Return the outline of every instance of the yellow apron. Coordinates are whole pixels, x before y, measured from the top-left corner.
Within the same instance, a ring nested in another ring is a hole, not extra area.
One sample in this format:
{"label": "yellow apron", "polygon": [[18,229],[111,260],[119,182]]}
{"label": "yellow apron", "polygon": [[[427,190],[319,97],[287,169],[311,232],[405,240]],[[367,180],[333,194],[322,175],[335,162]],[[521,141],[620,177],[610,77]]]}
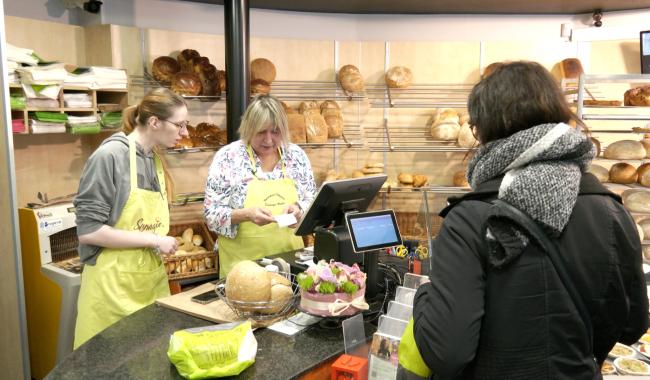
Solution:
{"label": "yellow apron", "polygon": [[[304,247],[302,238],[294,234],[294,230],[289,228],[280,228],[277,223],[271,223],[260,227],[251,221],[244,221],[239,224],[237,235],[234,239],[219,235],[218,240],[218,245],[220,269],[218,274],[224,279],[235,264],[243,260],[255,260],[266,256],[298,249]],[[285,207],[298,201],[298,195],[294,181],[287,177],[282,155],[279,151],[282,164],[283,178],[272,180],[260,180],[256,173],[256,165],[250,144],[247,148],[250,162],[255,177],[249,184],[243,208],[256,207],[263,207],[269,209],[273,215],[280,215]]]}
{"label": "yellow apron", "polygon": [[[84,265],[78,302],[78,314],[76,324],[74,347],[75,349],[98,333],[122,318],[152,303],[158,298],[170,295],[167,274],[160,258],[153,250],[145,248],[111,249],[105,248],[100,251],[95,265]],[[157,176],[160,186],[160,192],[146,190],[137,188],[136,148],[134,138],[130,134],[129,139],[130,178],[130,193],[123,210],[114,228],[129,231],[151,232],[163,236],[169,232],[169,211],[166,198],[164,175],[161,163],[158,157],[154,156]]]}

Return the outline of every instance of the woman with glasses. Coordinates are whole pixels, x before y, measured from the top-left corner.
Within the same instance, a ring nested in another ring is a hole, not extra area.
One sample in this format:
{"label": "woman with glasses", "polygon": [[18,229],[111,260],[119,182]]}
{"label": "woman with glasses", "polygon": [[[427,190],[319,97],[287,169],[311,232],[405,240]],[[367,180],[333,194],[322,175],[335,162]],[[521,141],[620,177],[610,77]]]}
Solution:
{"label": "woman with glasses", "polygon": [[204,211],[208,227],[219,235],[218,242],[220,269],[220,277],[224,278],[236,263],[242,260],[254,260],[265,256],[298,249],[303,247],[302,239],[294,234],[295,225],[280,228],[273,217],[280,214],[293,214],[298,221],[315,195],[316,190],[313,173],[308,157],[299,146],[289,143],[289,135],[286,115],[281,104],[274,96],[260,95],[252,100],[243,116],[239,129],[240,139],[224,147],[218,151],[209,170],[206,188]]}
{"label": "woman with glasses", "polygon": [[81,177],[75,203],[80,258],[85,263],[79,297],[74,347],[77,347],[118,320],[152,303],[155,299],[169,294],[166,272],[158,253],[174,253],[178,245],[175,238],[167,236],[169,228],[169,212],[162,164],[155,149],[171,147],[188,134],[186,127],[188,110],[183,98],[167,89],[159,88],[148,92],[138,105],[126,108],[123,112],[123,131],[115,134],[106,139],[87,161]]}

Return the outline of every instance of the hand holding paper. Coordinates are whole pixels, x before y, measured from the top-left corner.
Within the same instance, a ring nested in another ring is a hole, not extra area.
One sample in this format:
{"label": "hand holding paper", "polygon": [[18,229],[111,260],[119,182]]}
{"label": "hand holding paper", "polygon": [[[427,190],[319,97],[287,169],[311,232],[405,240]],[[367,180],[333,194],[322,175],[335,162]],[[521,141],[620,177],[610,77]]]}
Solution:
{"label": "hand holding paper", "polygon": [[289,213],[290,214],[286,214],[276,215],[274,217],[275,221],[278,223],[279,227],[287,227],[293,225],[297,223],[297,219],[296,218],[293,214]]}

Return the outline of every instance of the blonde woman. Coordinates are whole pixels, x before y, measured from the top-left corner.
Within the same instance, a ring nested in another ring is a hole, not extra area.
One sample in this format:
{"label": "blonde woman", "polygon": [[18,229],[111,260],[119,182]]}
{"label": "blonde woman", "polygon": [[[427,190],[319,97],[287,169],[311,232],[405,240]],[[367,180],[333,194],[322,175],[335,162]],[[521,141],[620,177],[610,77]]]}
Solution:
{"label": "blonde woman", "polygon": [[220,277],[224,278],[236,263],[244,259],[253,260],[272,254],[284,252],[303,247],[302,239],[294,235],[292,227],[282,228],[275,223],[274,215],[291,213],[299,220],[313,198],[316,190],[313,173],[308,157],[300,147],[290,143],[286,115],[281,104],[274,96],[261,95],[253,99],[242,118],[239,130],[241,139],[226,146],[217,152],[209,171],[206,187],[204,212],[208,227],[219,235],[218,242],[220,269]]}
{"label": "blonde woman", "polygon": [[137,106],[128,107],[123,113],[123,132],[116,133],[104,141],[88,160],[83,171],[75,201],[80,258],[85,263],[80,291],[74,344],[75,348],[120,319],[152,303],[155,299],[169,294],[166,272],[158,253],[174,253],[178,244],[174,238],[166,236],[169,228],[169,214],[162,163],[153,150],[157,147],[170,147],[187,134],[187,108],[183,98],[165,88],[158,88],[148,93]]}

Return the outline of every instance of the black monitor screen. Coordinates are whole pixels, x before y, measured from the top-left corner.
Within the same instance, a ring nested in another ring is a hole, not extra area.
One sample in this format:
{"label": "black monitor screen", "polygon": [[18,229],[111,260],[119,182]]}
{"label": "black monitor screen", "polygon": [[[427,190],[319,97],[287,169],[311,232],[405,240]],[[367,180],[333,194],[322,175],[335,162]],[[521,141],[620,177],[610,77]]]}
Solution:
{"label": "black monitor screen", "polygon": [[362,252],[377,249],[396,246],[402,244],[400,234],[393,210],[383,210],[381,211],[346,214],[346,221],[350,234],[353,248],[355,252]]}
{"label": "black monitor screen", "polygon": [[327,227],[331,225],[342,225],[345,213],[353,211],[361,212],[366,210],[387,179],[387,175],[377,175],[365,177],[327,182],[323,183],[312,203],[308,209],[296,230],[295,235],[306,235],[312,233],[316,227]]}
{"label": "black monitor screen", "polygon": [[641,73],[646,74],[650,74],[650,31],[640,31],[641,65]]}

